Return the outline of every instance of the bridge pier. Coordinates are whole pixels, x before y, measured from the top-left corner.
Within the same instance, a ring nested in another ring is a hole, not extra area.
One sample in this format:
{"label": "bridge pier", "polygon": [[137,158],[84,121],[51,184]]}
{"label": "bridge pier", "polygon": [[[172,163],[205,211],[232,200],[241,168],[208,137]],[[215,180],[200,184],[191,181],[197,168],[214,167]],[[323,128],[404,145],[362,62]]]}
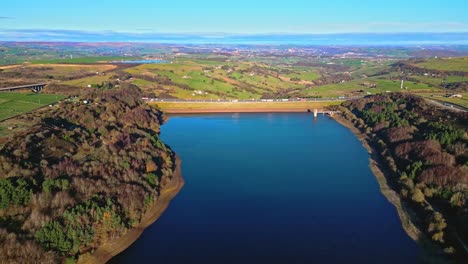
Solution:
{"label": "bridge pier", "polygon": [[36,85],[32,87],[32,91],[37,93],[41,91],[42,91],[42,90],[44,86],[42,85]]}

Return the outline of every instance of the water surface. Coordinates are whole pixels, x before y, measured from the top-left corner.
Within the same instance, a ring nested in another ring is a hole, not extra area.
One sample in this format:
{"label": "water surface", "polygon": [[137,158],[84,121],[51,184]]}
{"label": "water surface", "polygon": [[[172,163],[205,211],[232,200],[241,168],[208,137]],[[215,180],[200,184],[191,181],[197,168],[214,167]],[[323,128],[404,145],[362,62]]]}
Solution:
{"label": "water surface", "polygon": [[368,154],[354,135],[335,121],[326,117],[320,117],[314,121],[310,113],[279,113],[275,114],[234,114],[174,116],[162,128],[162,138],[182,159],[182,172],[187,183],[160,219],[146,230],[138,241],[120,255],[113,259],[114,263],[307,263],[416,263],[418,247],[403,231],[395,209],[381,194],[375,178],[369,168]]}

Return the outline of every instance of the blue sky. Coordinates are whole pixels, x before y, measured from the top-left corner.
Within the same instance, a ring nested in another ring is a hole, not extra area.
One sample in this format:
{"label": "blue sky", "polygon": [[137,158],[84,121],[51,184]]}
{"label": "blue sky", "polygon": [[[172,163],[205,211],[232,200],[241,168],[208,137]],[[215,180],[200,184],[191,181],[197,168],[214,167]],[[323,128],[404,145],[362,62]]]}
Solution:
{"label": "blue sky", "polygon": [[468,32],[468,0],[391,0],[289,0],[285,1],[271,0],[194,0],[190,1],[174,0],[124,0],[10,0],[1,2],[0,11],[0,29],[9,30],[31,29],[99,31],[110,31],[140,33],[151,32],[176,33],[245,33],[250,34],[273,33],[333,33],[368,32]]}

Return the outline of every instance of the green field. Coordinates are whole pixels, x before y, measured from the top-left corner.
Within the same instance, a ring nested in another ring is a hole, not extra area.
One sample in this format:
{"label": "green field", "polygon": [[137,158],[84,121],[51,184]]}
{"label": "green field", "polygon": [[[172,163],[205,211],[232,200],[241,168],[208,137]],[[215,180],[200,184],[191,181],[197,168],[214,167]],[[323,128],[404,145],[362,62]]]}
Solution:
{"label": "green field", "polygon": [[468,72],[468,57],[462,57],[460,58],[447,58],[449,59],[443,58],[431,59],[427,60],[424,62],[416,64],[417,67],[446,71],[457,71]]}
{"label": "green field", "polygon": [[[124,70],[133,75],[141,76],[142,75],[152,78],[169,78],[173,84],[171,89],[167,89],[167,85],[158,87],[153,83],[143,80],[140,78],[136,78],[131,82],[146,91],[152,92],[157,95],[162,93],[183,99],[217,99],[221,98],[232,99],[249,99],[260,98],[266,93],[274,93],[282,90],[293,89],[303,89],[305,85],[309,85],[321,76],[317,68],[311,67],[289,67],[268,65],[264,63],[257,63],[241,61],[231,62],[233,61],[209,61],[201,59],[180,59],[171,64],[141,65]],[[185,89],[184,93],[172,87],[177,87]]]}
{"label": "green field", "polygon": [[81,78],[68,81],[62,82],[63,84],[68,85],[82,87],[88,87],[88,85],[94,86],[110,80],[110,78],[113,74],[111,73],[107,73],[109,74],[99,75],[95,75],[88,77]]}
{"label": "green field", "polygon": [[[463,73],[453,73],[445,76],[443,71],[463,71],[467,69],[468,57],[459,58],[407,60],[406,64],[418,67],[431,67],[441,72],[432,74],[427,74],[419,70],[406,73],[405,89],[400,89],[401,74],[395,64],[399,61],[395,59],[355,58],[330,58],[318,59],[310,58],[307,62],[303,58],[287,57],[266,57],[248,58],[240,56],[225,56],[213,54],[186,54],[168,59],[171,63],[129,65],[123,69],[108,63],[96,63],[124,59],[137,59],[137,57],[90,57],[60,60],[38,60],[33,62],[43,64],[28,64],[0,67],[0,83],[3,72],[5,83],[17,82],[21,83],[44,82],[72,86],[76,88],[96,87],[104,82],[115,83],[128,82],[138,86],[143,92],[145,97],[174,98],[193,100],[200,99],[258,99],[263,98],[282,99],[302,97],[333,98],[344,96],[359,96],[389,92],[411,92],[425,95],[447,93],[447,84],[460,88],[461,93],[465,77]],[[69,89],[77,92],[81,89]]]}
{"label": "green field", "polygon": [[453,98],[442,96],[436,97],[424,96],[427,98],[431,100],[434,100],[443,102],[447,102],[447,103],[462,107],[466,109],[468,109],[468,94],[466,93],[464,93],[462,98]]}
{"label": "green field", "polygon": [[38,108],[58,101],[64,98],[64,96],[60,95],[42,94],[24,93],[4,92],[0,92],[0,121],[8,118],[28,112]]}
{"label": "green field", "polygon": [[[304,96],[315,96],[330,97],[345,96],[362,95],[384,93],[388,91],[391,92],[413,92],[417,93],[426,92],[440,92],[441,89],[430,86],[424,83],[405,82],[405,86],[408,89],[400,89],[401,85],[399,81],[395,81],[382,79],[373,78],[375,79],[358,80],[354,80],[347,82],[337,84],[333,84],[325,85],[309,88],[304,91]],[[368,88],[362,85],[362,84],[367,82],[376,84],[376,88]]]}

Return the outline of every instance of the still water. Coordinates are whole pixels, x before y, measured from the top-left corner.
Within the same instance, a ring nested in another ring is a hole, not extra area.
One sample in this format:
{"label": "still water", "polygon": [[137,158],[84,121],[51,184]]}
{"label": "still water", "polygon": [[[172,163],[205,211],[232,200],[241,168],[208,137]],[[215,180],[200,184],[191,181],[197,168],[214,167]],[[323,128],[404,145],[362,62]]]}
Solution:
{"label": "still water", "polygon": [[402,228],[395,209],[380,192],[379,187],[369,167],[368,154],[356,137],[347,129],[328,117],[318,117],[315,121],[310,113],[289,113],[263,114],[230,114],[174,116],[162,127],[162,139],[182,158],[182,171],[186,184],[160,219],[146,230],[134,244],[121,254],[113,259],[111,263],[217,263],[416,263],[418,251],[417,245],[406,234]]}

